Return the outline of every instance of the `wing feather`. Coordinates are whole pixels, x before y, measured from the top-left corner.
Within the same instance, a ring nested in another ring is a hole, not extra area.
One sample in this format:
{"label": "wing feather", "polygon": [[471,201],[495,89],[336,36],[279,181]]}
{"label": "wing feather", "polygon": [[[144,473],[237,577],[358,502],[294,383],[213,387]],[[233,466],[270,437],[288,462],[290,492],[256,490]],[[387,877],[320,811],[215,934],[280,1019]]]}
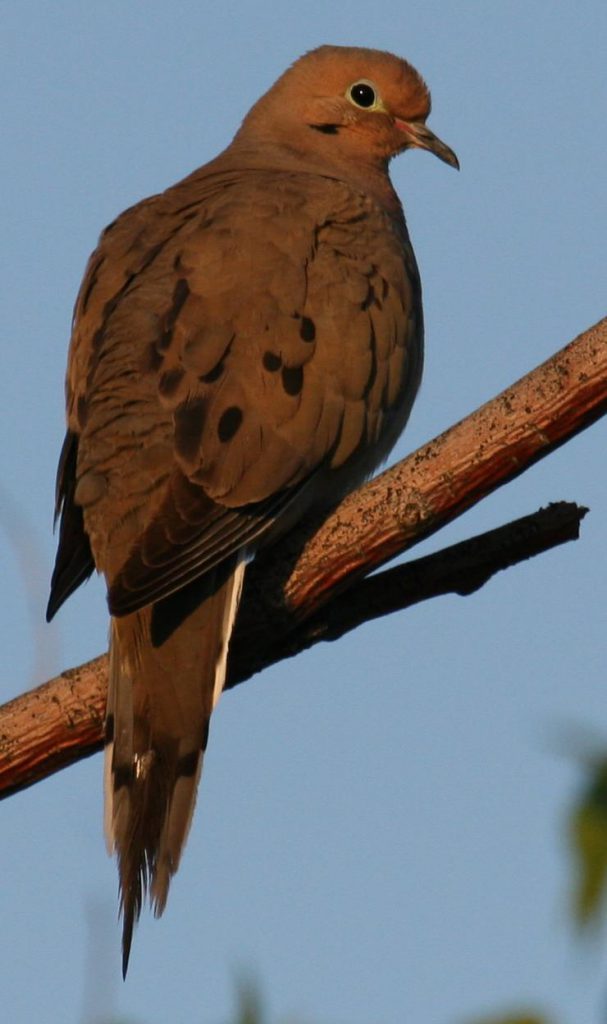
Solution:
{"label": "wing feather", "polygon": [[296,506],[301,513],[310,502],[334,500],[381,462],[404,424],[418,384],[421,365],[421,325],[417,316],[416,272],[405,228],[368,198],[341,182],[311,175],[225,172],[187,179],[188,203],[183,203],[185,183],[124,213],[103,235],[83,283],[76,309],[68,378],[69,423],[74,438],[62,508],[64,528],[51,611],[92,571],[91,547],[98,568],[107,575],[111,613],[122,616],[164,598],[243,549],[253,549]]}

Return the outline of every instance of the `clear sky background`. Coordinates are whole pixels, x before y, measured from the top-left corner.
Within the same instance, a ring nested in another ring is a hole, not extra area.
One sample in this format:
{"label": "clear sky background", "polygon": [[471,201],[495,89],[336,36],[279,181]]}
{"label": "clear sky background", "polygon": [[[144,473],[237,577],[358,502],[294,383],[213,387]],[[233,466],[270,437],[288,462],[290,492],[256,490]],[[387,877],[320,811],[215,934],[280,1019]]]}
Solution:
{"label": "clear sky background", "polygon": [[[569,920],[566,814],[583,778],[562,734],[578,726],[607,744],[605,545],[607,540],[606,425],[602,421],[415,551],[420,554],[564,498],[591,506],[579,541],[502,575],[473,597],[440,599],[283,664],[224,697],[216,716],[192,835],[163,920],[141,919],[126,985],[121,981],[114,867],[102,841],[101,757],[92,758],[3,803],[0,836],[0,1015],[13,1024],[99,1024],[114,1015],[137,1024],[225,1024],[233,1009],[236,980],[245,973],[259,980],[271,1024],[460,1024],[484,1013],[532,1005],[562,1024],[600,1024],[607,1015],[607,945],[579,945]],[[107,613],[100,581],[89,582],[47,628],[43,616],[55,544],[51,529],[55,466],[63,434],[63,380],[72,306],[88,254],[101,230],[122,208],[184,176],[227,144],[247,109],[295,57],[323,42],[391,48],[418,66],[434,92],[431,125],[459,154],[460,175],[425,153],[410,153],[392,165],[423,276],[427,327],[425,383],[397,457],[425,442],[536,365],[606,313],[607,9],[605,2],[444,2],[254,3],[0,1],[2,316],[0,543],[2,564],[1,683],[4,700],[106,649]]]}

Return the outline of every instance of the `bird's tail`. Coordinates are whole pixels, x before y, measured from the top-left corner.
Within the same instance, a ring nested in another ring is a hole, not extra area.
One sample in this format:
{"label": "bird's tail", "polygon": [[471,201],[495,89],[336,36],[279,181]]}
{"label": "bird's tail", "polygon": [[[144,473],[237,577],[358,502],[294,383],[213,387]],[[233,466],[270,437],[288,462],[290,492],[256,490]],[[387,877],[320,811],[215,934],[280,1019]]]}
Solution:
{"label": "bird's tail", "polygon": [[120,901],[123,918],[123,976],[127,970],[134,925],[147,892],[157,917],[165,907],[171,876],[176,872],[191,821],[208,733],[209,718],[224,686],[228,643],[237,609],[245,566],[234,565],[191,610],[172,606],[170,600],[111,621],[110,674],[106,724],[105,779],[105,831],[109,851],[117,853],[120,883]]}

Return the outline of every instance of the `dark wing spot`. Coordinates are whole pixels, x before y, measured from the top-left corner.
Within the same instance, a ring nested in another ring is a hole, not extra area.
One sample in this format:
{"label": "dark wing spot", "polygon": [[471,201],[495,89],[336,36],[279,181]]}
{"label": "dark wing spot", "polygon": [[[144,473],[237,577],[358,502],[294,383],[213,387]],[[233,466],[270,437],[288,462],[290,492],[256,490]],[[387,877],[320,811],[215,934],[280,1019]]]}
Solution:
{"label": "dark wing spot", "polygon": [[220,418],[218,425],[218,436],[220,441],[224,443],[229,441],[235,436],[241,425],[243,418],[243,412],[238,406],[229,406],[223,413]]}
{"label": "dark wing spot", "polygon": [[363,301],[360,307],[362,311],[366,311],[372,303],[376,301],[375,291],[374,290],[373,285],[369,282],[367,295]]}
{"label": "dark wing spot", "polygon": [[184,376],[184,369],[177,367],[166,371],[161,374],[158,385],[158,390],[163,397],[169,398],[175,394]]}
{"label": "dark wing spot", "polygon": [[164,356],[158,350],[157,342],[153,342],[144,350],[144,355],[141,361],[141,369],[143,373],[156,373],[160,368],[164,361]]}
{"label": "dark wing spot", "polygon": [[372,322],[370,325],[370,337],[369,341],[372,358],[371,367],[369,377],[363,393],[363,398],[366,399],[374,385],[377,375],[377,346],[375,332]]}
{"label": "dark wing spot", "polygon": [[266,351],[263,356],[263,365],[266,370],[270,372],[276,372],[282,367],[282,360],[280,356],[271,351]]}
{"label": "dark wing spot", "polygon": [[178,776],[192,777],[196,773],[199,757],[199,751],[192,751],[185,755],[184,755],[177,760],[176,772]]}
{"label": "dark wing spot", "polygon": [[192,460],[198,452],[204,427],[205,411],[205,400],[201,398],[195,398],[186,401],[179,405],[174,413],[175,437],[175,447],[179,455],[188,460]]}
{"label": "dark wing spot", "polygon": [[303,367],[283,367],[282,372],[282,381],[283,387],[286,393],[292,396],[298,395],[301,391],[303,384]]}
{"label": "dark wing spot", "polygon": [[86,400],[83,396],[79,396],[77,403],[77,417],[78,423],[81,429],[85,426],[87,419],[88,413],[88,409]]}
{"label": "dark wing spot", "polygon": [[173,294],[172,301],[173,303],[171,311],[171,316],[173,320],[176,318],[190,292],[188,281],[184,278],[180,278],[176,283]]}
{"label": "dark wing spot", "polygon": [[316,335],[316,330],[314,322],[310,318],[303,316],[300,327],[300,337],[305,342],[314,342]]}
{"label": "dark wing spot", "polygon": [[198,379],[204,383],[212,383],[219,379],[223,373],[225,368],[223,360],[220,360],[208,373],[200,375]]}
{"label": "dark wing spot", "polygon": [[175,323],[190,292],[188,281],[184,278],[180,278],[176,283],[173,293],[172,300],[172,305],[164,317],[162,325],[163,329],[161,335],[156,344],[159,351],[165,351],[170,345]]}
{"label": "dark wing spot", "polygon": [[169,327],[165,327],[156,342],[157,349],[160,353],[164,353],[169,348],[171,343],[174,325],[172,323]]}

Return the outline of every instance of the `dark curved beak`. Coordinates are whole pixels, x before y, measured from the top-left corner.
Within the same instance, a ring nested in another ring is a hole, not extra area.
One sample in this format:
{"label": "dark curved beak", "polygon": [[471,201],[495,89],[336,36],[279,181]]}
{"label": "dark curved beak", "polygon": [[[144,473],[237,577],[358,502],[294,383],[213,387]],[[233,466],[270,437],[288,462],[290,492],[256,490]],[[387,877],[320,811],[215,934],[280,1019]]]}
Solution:
{"label": "dark curved beak", "polygon": [[424,149],[434,154],[442,161],[459,170],[460,166],[456,154],[422,122],[406,122],[396,118],[395,122],[397,127],[406,137],[409,146]]}

